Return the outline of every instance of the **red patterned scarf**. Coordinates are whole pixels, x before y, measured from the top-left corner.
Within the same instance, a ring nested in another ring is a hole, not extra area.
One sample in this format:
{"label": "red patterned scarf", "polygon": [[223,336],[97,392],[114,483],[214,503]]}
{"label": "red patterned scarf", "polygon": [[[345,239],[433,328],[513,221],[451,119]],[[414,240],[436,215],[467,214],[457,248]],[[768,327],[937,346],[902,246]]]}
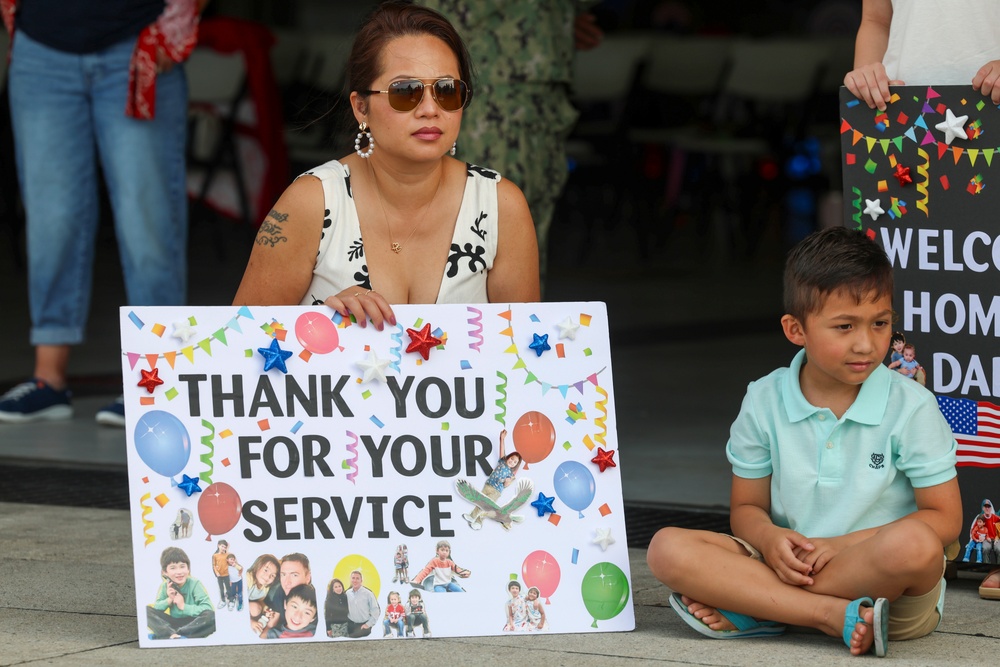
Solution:
{"label": "red patterned scarf", "polygon": [[[139,35],[130,63],[129,90],[125,112],[127,116],[142,119],[152,119],[155,114],[155,89],[157,70],[157,53],[162,52],[175,63],[183,62],[190,54],[197,42],[199,14],[196,0],[166,0],[165,9],[156,22],[146,27]],[[18,0],[0,0],[0,12],[9,35],[14,35],[14,17]]]}
{"label": "red patterned scarf", "polygon": [[199,16],[196,0],[167,0],[165,9],[156,22],[146,27],[139,35],[130,64],[129,89],[125,111],[127,116],[142,119],[152,119],[155,114],[155,87],[157,71],[157,53],[162,52],[176,64],[187,59],[197,42]]}

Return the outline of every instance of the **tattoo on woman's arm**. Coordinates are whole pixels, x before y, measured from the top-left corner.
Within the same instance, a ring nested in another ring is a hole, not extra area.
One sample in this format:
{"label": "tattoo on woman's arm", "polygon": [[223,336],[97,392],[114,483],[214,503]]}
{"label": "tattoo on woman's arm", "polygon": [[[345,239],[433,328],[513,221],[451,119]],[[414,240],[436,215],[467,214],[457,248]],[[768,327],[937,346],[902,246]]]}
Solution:
{"label": "tattoo on woman's arm", "polygon": [[276,246],[279,242],[287,242],[287,237],[282,234],[282,229],[281,225],[276,223],[284,223],[288,217],[288,213],[282,213],[272,209],[262,223],[255,241],[256,245],[266,245],[272,247]]}

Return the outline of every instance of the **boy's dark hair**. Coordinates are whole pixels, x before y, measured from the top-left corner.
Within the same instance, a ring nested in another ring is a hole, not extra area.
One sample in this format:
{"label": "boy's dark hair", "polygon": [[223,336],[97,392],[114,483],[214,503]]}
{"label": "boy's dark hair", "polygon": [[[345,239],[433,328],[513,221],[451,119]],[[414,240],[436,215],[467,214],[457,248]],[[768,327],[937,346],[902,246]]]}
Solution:
{"label": "boy's dark hair", "polygon": [[161,570],[165,571],[168,565],[174,563],[185,563],[190,569],[190,560],[186,553],[181,549],[177,547],[166,547],[162,553],[160,561],[161,565]]}
{"label": "boy's dark hair", "polygon": [[316,593],[314,588],[311,584],[307,584],[300,584],[292,588],[287,595],[285,601],[286,603],[293,598],[297,598],[310,605],[313,609],[317,609]]}
{"label": "boy's dark hair", "polygon": [[520,590],[521,585],[518,581],[514,580],[513,580],[509,582],[507,586],[507,590],[509,591],[513,588],[511,587],[517,586]]}
{"label": "boy's dark hair", "polygon": [[906,341],[905,337],[903,333],[898,331],[892,333],[890,340],[890,346],[894,345],[895,343],[900,342],[905,343]]}
{"label": "boy's dark hair", "polygon": [[788,254],[784,274],[784,304],[786,312],[803,323],[807,315],[822,309],[822,299],[835,292],[841,292],[853,296],[858,304],[867,299],[874,300],[893,293],[893,278],[892,267],[883,249],[861,231],[835,227],[812,233],[798,243]]}

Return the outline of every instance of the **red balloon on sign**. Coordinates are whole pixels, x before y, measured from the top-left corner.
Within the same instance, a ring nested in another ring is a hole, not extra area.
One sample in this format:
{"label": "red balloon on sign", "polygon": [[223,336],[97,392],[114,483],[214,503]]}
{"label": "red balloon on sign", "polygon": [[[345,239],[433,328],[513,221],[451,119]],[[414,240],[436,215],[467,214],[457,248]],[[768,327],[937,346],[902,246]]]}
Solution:
{"label": "red balloon on sign", "polygon": [[210,541],[212,536],[225,534],[235,526],[241,517],[242,505],[241,500],[236,490],[226,483],[218,482],[210,485],[201,493],[198,503],[198,509],[199,519],[208,534],[205,540]]}

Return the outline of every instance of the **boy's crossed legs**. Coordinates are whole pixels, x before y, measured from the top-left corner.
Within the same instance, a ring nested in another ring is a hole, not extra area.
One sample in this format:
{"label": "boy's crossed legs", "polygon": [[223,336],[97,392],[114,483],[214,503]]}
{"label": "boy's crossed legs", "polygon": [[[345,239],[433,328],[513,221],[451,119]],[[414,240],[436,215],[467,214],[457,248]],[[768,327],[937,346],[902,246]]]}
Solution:
{"label": "boy's crossed legs", "polygon": [[[901,627],[895,607],[891,608],[890,638],[901,639],[923,636],[935,628],[941,616],[935,614],[944,562],[940,540],[930,527],[918,520],[902,520],[882,527],[875,534],[840,551],[814,576],[812,585],[800,586],[784,583],[769,565],[754,558],[744,546],[728,535],[674,528],[661,529],[651,541],[647,558],[653,574],[671,589],[682,594],[690,612],[713,630],[726,631],[736,629],[717,609],[723,609],[770,621],[815,628],[831,636],[842,637],[847,609],[852,600],[863,597],[900,599],[906,615],[918,617],[906,622],[909,627]],[[856,655],[866,653],[872,647],[874,611],[871,607],[858,611],[863,622],[855,626],[851,635],[850,651]],[[911,597],[921,597],[923,608],[911,613]]]}

